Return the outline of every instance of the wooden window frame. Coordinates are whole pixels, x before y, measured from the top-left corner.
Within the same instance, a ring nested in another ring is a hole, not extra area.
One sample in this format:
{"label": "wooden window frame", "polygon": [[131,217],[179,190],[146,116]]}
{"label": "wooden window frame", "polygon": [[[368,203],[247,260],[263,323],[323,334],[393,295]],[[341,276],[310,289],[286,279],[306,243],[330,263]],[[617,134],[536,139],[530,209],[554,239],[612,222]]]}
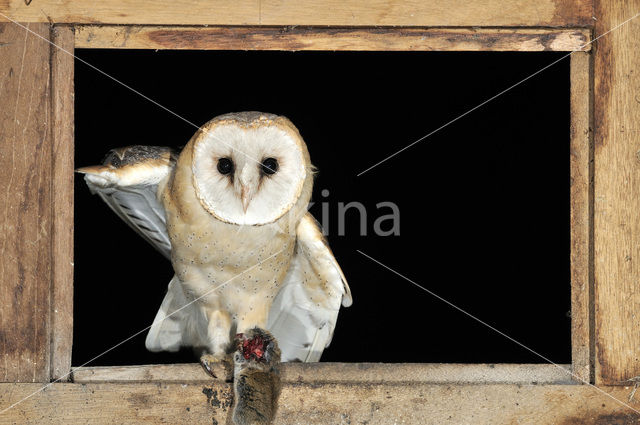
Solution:
{"label": "wooden window frame", "polygon": [[[589,174],[589,115],[588,86],[590,78],[589,53],[589,31],[584,29],[520,29],[342,28],[222,27],[130,26],[87,25],[75,27],[75,48],[238,50],[268,50],[413,51],[518,51],[522,52],[583,50],[573,54],[570,59],[571,151],[570,177],[572,182],[570,190],[571,231],[572,309],[571,325],[572,364],[561,366],[573,372],[575,380],[591,382],[591,366],[589,340],[588,277]],[[187,376],[205,378],[199,367],[176,365],[162,367],[163,375],[155,373],[147,366],[84,368],[73,373],[73,381],[78,382],[138,380],[141,373],[149,380],[167,380],[166,376]],[[550,382],[546,365],[535,365],[522,369],[522,377],[516,370],[499,364],[491,373],[479,374],[483,379],[513,383],[528,382]],[[476,365],[459,364],[460,374],[453,373],[449,382],[459,382],[462,376],[464,381],[474,382]],[[430,371],[435,370],[429,365],[416,365],[416,375],[427,381],[437,380],[447,382],[443,376],[430,376]],[[573,377],[554,366],[558,373],[554,378],[555,382],[568,382]]]}
{"label": "wooden window frame", "polygon": [[[0,351],[5,361],[0,363],[0,410],[41,388],[44,382],[59,380],[0,416],[0,423],[42,417],[61,423],[89,420],[142,423],[199,421],[225,422],[232,394],[221,370],[220,380],[211,380],[197,364],[148,366],[89,367],[71,372],[73,305],[73,56],[74,48],[183,49],[216,50],[572,51],[570,68],[571,280],[571,365],[395,364],[286,364],[280,412],[281,422],[334,423],[357,421],[384,423],[387,418],[401,418],[410,423],[509,422],[516,419],[532,423],[640,419],[640,414],[612,400],[611,396],[628,404],[633,377],[640,375],[640,361],[632,349],[640,344],[640,334],[629,321],[640,311],[640,295],[635,295],[633,280],[640,277],[635,258],[640,252],[640,224],[629,215],[629,209],[640,211],[640,195],[634,197],[619,188],[640,185],[640,164],[640,143],[632,137],[639,120],[630,116],[629,111],[640,113],[640,100],[627,96],[629,74],[622,65],[640,65],[640,54],[624,50],[632,35],[628,27],[600,40],[596,50],[588,42],[593,35],[605,32],[640,9],[640,0],[623,5],[611,0],[543,0],[538,2],[486,0],[457,1],[443,9],[436,0],[418,2],[382,0],[369,7],[352,0],[235,2],[212,1],[221,8],[216,15],[205,12],[214,6],[203,0],[189,0],[192,9],[164,3],[109,0],[90,10],[71,2],[61,7],[55,0],[42,0],[37,11],[26,2],[11,0],[0,11],[61,48],[51,47],[12,23],[0,23],[0,56],[8,59],[0,67],[0,105],[16,105],[12,112],[0,113],[0,133],[11,155],[0,155],[0,177],[7,199],[17,199],[0,218],[6,236],[0,247],[0,293],[11,294],[13,303],[0,305]],[[594,382],[601,391],[579,383]],[[20,123],[20,116],[34,117]]]}

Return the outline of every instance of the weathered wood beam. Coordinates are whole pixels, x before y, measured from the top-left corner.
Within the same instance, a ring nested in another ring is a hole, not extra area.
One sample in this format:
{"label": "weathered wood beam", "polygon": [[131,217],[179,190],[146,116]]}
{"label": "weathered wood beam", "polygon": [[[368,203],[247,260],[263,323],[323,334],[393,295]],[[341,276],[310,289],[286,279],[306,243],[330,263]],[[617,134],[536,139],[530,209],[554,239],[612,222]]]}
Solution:
{"label": "weathered wood beam", "polygon": [[451,0],[445,2],[438,0],[375,0],[364,2],[357,0],[239,0],[230,2],[222,0],[190,0],[186,1],[164,0],[104,0],[100,1],[80,0],[4,0],[0,2],[0,13],[20,22],[42,22],[65,23],[178,25],[322,25],[345,26],[499,26],[576,27],[588,27],[594,24],[591,0]]}
{"label": "weathered wood beam", "polygon": [[592,177],[591,162],[592,158],[591,127],[591,74],[590,69],[591,57],[590,53],[576,52],[571,55],[571,68],[570,73],[571,85],[570,104],[571,112],[570,135],[570,179],[571,191],[570,212],[571,234],[571,309],[572,367],[575,378],[583,382],[593,382],[593,296],[591,258],[592,236]]}
{"label": "weathered wood beam", "polygon": [[358,28],[294,27],[212,27],[123,26],[81,25],[76,27],[76,48],[164,49],[237,50],[283,50],[294,51],[301,50],[374,51],[378,50],[391,51],[569,51],[582,49],[589,50],[590,31],[586,29],[533,29],[411,28]]}
{"label": "weathered wood beam", "polygon": [[[14,24],[2,23],[0,27],[0,289],[0,382],[32,382],[49,380],[50,356],[50,295],[52,275],[52,166],[50,59],[50,45]],[[45,38],[49,38],[49,24],[28,24],[29,29]]]}
{"label": "weathered wood beam", "polygon": [[72,55],[74,50],[74,30],[68,26],[57,26],[52,31],[52,41],[66,51],[51,46],[53,143],[52,168],[53,209],[55,213],[53,219],[53,240],[52,253],[53,269],[51,323],[51,379],[61,379],[70,372],[73,329],[73,244],[74,214],[73,201],[74,179],[74,59]]}
{"label": "weathered wood beam", "polygon": [[[640,228],[640,90],[640,18],[636,18],[599,39],[595,50],[594,75],[594,131],[595,197],[594,201],[595,297],[595,326],[596,382],[600,384],[625,384],[627,380],[640,375]],[[596,35],[604,33],[640,12],[640,0],[619,1],[613,0],[598,0],[596,4]]]}
{"label": "weathered wood beam", "polygon": [[[565,425],[588,424],[631,424],[640,421],[640,414],[610,397],[627,402],[633,387],[605,387],[600,391],[587,385],[438,385],[413,383],[376,384],[348,383],[320,384],[291,383],[284,385],[275,424],[367,424],[371,425],[397,423],[416,424],[550,424]],[[0,424],[68,424],[72,423],[95,424],[201,424],[225,424],[233,402],[230,384],[212,383],[130,383],[54,384],[0,415]],[[38,384],[0,384],[0,410],[5,408],[40,389]],[[633,401],[631,405],[636,410],[640,403]]]}

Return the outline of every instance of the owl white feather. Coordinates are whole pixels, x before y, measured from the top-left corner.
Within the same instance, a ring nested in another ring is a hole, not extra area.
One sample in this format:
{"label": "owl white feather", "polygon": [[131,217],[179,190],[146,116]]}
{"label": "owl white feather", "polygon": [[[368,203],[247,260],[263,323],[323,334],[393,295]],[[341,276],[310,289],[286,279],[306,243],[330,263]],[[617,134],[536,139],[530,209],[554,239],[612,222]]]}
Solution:
{"label": "owl white feather", "polygon": [[176,351],[182,346],[203,347],[217,359],[225,356],[236,333],[243,333],[255,327],[268,329],[278,340],[284,361],[318,361],[324,349],[331,341],[340,306],[351,306],[352,299],[346,279],[321,233],[317,223],[307,211],[313,184],[313,171],[306,145],[295,126],[285,117],[256,112],[242,112],[216,117],[200,128],[178,156],[166,147],[132,146],[111,151],[101,166],[79,168],[91,190],[99,195],[124,220],[171,261],[176,274],[169,284],[168,291],[146,338],[146,347],[152,351]]}

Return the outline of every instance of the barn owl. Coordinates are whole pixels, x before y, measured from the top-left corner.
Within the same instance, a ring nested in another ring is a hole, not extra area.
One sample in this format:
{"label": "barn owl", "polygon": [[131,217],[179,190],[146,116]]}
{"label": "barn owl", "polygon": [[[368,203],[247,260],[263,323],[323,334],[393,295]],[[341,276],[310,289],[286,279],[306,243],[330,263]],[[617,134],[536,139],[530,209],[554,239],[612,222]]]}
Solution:
{"label": "barn owl", "polygon": [[256,327],[269,330],[279,342],[283,361],[318,361],[322,352],[331,340],[340,307],[352,305],[352,298],[346,279],[313,217],[307,211],[313,184],[313,170],[306,145],[295,126],[285,117],[256,112],[243,112],[218,116],[201,127],[178,155],[167,147],[131,146],[112,150],[101,165],[80,168],[91,191],[98,194],[116,214],[171,261],[175,274],[144,343],[149,351],[177,351],[182,345],[203,348],[214,359],[223,359],[230,350],[234,336]]}

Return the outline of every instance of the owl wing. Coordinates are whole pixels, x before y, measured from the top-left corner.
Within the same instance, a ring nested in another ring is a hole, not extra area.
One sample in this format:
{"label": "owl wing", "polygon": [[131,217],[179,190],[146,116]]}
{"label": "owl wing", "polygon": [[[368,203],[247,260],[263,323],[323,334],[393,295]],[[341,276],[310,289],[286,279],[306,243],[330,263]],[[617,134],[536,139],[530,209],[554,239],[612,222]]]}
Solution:
{"label": "owl wing", "polygon": [[297,228],[297,241],[290,268],[285,278],[282,287],[271,306],[267,327],[277,339],[282,352],[282,361],[292,361],[315,362],[319,360],[323,351],[329,344],[332,338],[340,306],[349,307],[352,303],[351,293],[343,273],[326,242],[315,219],[308,212],[303,218]]}
{"label": "owl wing", "polygon": [[[130,146],[109,151],[102,165],[81,168],[76,171],[85,174],[85,180],[92,193],[98,194],[111,209],[135,231],[167,258],[171,256],[171,246],[166,226],[165,210],[158,198],[158,185],[172,173],[176,163],[176,154],[170,148],[147,146]],[[175,276],[168,285],[168,290],[146,338],[145,345],[151,351],[176,351],[183,345],[201,345],[199,336],[195,330],[199,328],[191,319],[197,317],[187,299],[182,287]]]}
{"label": "owl wing", "polygon": [[102,165],[79,168],[77,172],[85,174],[85,180],[92,193],[98,194],[109,207],[135,231],[167,258],[170,258],[171,246],[166,227],[165,211],[157,195],[159,183],[173,172],[176,162],[177,156],[170,148],[149,146],[130,146],[109,151]]}

